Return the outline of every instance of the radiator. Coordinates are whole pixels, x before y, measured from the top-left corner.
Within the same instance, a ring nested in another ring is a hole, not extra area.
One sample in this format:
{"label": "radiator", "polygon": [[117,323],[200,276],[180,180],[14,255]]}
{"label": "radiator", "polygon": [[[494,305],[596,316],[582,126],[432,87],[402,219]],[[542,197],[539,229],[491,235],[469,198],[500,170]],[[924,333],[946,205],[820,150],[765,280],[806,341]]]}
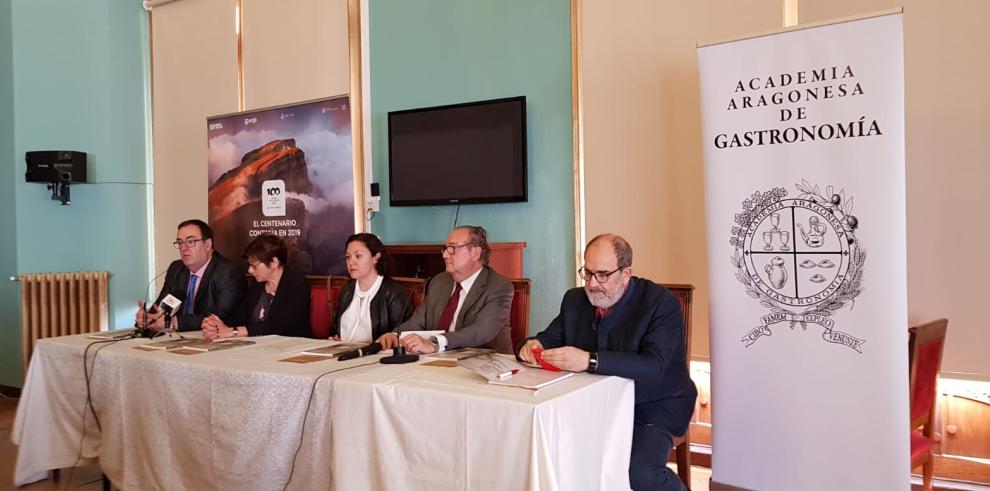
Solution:
{"label": "radiator", "polygon": [[30,357],[38,340],[51,337],[100,331],[108,329],[108,283],[110,275],[108,272],[73,272],[66,273],[23,274],[16,278],[21,284],[21,315],[23,360],[26,373]]}

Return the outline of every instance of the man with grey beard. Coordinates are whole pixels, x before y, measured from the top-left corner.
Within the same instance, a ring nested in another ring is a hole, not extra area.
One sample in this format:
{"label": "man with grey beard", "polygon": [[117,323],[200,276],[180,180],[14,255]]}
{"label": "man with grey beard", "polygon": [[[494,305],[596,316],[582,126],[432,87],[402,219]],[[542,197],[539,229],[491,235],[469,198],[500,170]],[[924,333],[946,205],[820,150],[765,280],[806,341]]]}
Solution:
{"label": "man with grey beard", "polygon": [[674,436],[684,435],[693,412],[697,391],[687,370],[682,314],[679,301],[665,288],[649,280],[632,276],[632,248],[621,236],[604,234],[592,239],[587,245],[581,270],[585,284],[583,288],[574,288],[565,293],[559,314],[543,332],[527,340],[516,355],[525,362],[535,363],[533,350],[543,350],[541,359],[564,370],[624,377],[635,381],[635,406],[632,450],[629,473],[631,487],[635,490],[657,489],[666,490],[686,489],[675,474],[665,467]]}

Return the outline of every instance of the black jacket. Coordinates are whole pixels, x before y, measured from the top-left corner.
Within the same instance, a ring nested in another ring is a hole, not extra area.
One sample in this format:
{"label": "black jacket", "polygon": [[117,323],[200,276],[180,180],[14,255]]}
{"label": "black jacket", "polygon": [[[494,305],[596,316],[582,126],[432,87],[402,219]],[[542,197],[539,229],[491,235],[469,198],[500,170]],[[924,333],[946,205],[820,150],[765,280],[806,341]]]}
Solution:
{"label": "black jacket", "polygon": [[[178,328],[181,332],[201,329],[202,320],[211,313],[223,318],[231,314],[241,300],[244,294],[244,275],[242,270],[215,251],[200,281],[193,307],[193,315],[177,315]],[[180,311],[185,310],[186,294],[190,277],[190,272],[180,259],[172,262],[167,270],[163,287],[155,303],[159,304],[164,297],[171,294],[183,302]]]}
{"label": "black jacket", "polygon": [[224,319],[228,326],[247,326],[249,336],[276,335],[313,338],[310,322],[310,285],[304,275],[294,270],[286,269],[284,270],[265,320],[255,322],[251,321],[251,316],[265,288],[265,283],[251,280],[251,284],[243,300],[229,319]]}
{"label": "black jacket", "polygon": [[639,424],[655,424],[663,427],[674,435],[684,435],[693,413],[697,390],[689,375],[686,360],[683,319],[679,301],[664,287],[645,279],[632,277],[626,291],[607,317],[597,320],[595,307],[590,303],[583,288],[574,288],[565,293],[559,314],[546,329],[535,337],[547,349],[565,346],[572,346],[591,352],[598,351],[598,374],[624,377],[635,381],[635,422]]}
{"label": "black jacket", "polygon": [[[409,318],[412,314],[411,302],[408,294],[401,284],[385,276],[377,293],[372,299],[369,307],[372,326],[372,342],[384,334],[391,331],[398,325]],[[340,321],[343,314],[352,302],[356,286],[356,280],[352,279],[343,286],[339,294],[330,333],[330,336],[338,336],[340,332]]]}

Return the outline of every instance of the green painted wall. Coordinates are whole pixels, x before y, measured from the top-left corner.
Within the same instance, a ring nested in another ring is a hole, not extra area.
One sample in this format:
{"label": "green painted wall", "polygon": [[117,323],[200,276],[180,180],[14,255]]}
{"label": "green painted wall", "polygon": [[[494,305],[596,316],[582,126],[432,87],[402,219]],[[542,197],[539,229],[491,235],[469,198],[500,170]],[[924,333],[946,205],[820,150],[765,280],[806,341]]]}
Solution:
{"label": "green painted wall", "polygon": [[16,273],[17,242],[13,238],[11,232],[16,231],[16,221],[14,191],[15,171],[10,163],[13,157],[13,144],[14,130],[13,123],[12,30],[11,5],[10,1],[0,1],[0,230],[6,231],[6,240],[0,240],[0,385],[19,386],[19,380],[14,377],[20,370],[20,339],[18,335],[19,316],[18,311],[19,306],[17,285],[7,279]]}
{"label": "green painted wall", "polygon": [[453,224],[454,207],[388,207],[387,112],[395,110],[522,95],[527,96],[529,171],[529,201],[525,203],[462,206],[458,223],[482,225],[488,230],[490,242],[524,241],[528,243],[524,259],[525,275],[533,280],[533,289],[530,331],[541,331],[557,313],[563,292],[573,284],[573,206],[570,38],[570,4],[568,0],[432,0],[424,3],[401,0],[376,0],[370,3],[371,108],[373,179],[381,183],[382,211],[370,224],[386,243],[436,243],[443,240]]}
{"label": "green painted wall", "polygon": [[[3,146],[2,173],[14,176],[16,273],[103,270],[112,272],[110,326],[124,326],[133,322],[134,300],[142,295],[148,280],[149,258],[147,238],[149,196],[147,146],[147,19],[139,1],[99,0],[14,0],[7,21],[12,25],[13,145]],[[70,207],[51,200],[45,185],[24,183],[24,153],[33,150],[76,150],[88,153],[88,184],[73,185]],[[0,330],[2,338],[0,384],[21,386],[19,320],[5,315]]]}

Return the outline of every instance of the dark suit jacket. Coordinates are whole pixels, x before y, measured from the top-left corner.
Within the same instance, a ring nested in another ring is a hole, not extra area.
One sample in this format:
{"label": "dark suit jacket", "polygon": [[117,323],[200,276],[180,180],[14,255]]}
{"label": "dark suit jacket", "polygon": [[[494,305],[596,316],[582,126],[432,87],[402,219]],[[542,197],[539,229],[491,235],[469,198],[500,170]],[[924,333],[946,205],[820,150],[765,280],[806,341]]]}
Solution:
{"label": "dark suit jacket", "polygon": [[[512,353],[510,329],[508,323],[514,290],[511,282],[485,265],[479,274],[467,295],[455,322],[455,330],[445,334],[447,341],[447,349],[466,347],[492,347],[502,353]],[[454,281],[449,273],[444,272],[435,276],[429,284],[424,302],[416,309],[411,318],[398,327],[396,331],[427,330],[435,330],[448,300],[453,293]]]}
{"label": "dark suit jacket", "polygon": [[[396,326],[410,318],[412,314],[411,302],[408,294],[403,286],[390,278],[384,277],[378,291],[372,299],[369,307],[372,326],[372,342],[384,334],[393,330]],[[352,302],[356,286],[356,280],[351,280],[344,285],[339,293],[332,326],[330,332],[331,337],[340,334],[340,319]]]}
{"label": "dark suit jacket", "polygon": [[[177,315],[178,328],[181,332],[201,329],[202,320],[208,315],[215,314],[223,318],[229,315],[242,299],[244,292],[244,275],[242,270],[215,251],[202,277],[198,281],[199,286],[194,303],[192,315]],[[163,287],[155,303],[159,304],[166,295],[171,294],[184,302],[179,310],[185,310],[186,294],[191,273],[179,259],[172,262],[167,270]]]}
{"label": "dark suit jacket", "polygon": [[284,270],[265,320],[261,321],[251,321],[251,316],[265,288],[265,283],[252,280],[247,293],[231,317],[223,320],[230,326],[246,326],[250,336],[277,335],[313,338],[310,322],[310,285],[304,275],[291,269]]}
{"label": "dark suit jacket", "polygon": [[572,346],[591,352],[597,351],[599,360],[598,374],[620,376],[635,381],[635,422],[639,424],[653,424],[664,427],[673,435],[683,435],[693,413],[697,390],[687,371],[682,311],[679,302],[666,288],[644,279],[633,276],[627,289],[610,314],[600,320],[596,319],[595,308],[589,301],[583,288],[574,288],[565,293],[560,312],[547,329],[535,336],[546,349],[564,346]]}

